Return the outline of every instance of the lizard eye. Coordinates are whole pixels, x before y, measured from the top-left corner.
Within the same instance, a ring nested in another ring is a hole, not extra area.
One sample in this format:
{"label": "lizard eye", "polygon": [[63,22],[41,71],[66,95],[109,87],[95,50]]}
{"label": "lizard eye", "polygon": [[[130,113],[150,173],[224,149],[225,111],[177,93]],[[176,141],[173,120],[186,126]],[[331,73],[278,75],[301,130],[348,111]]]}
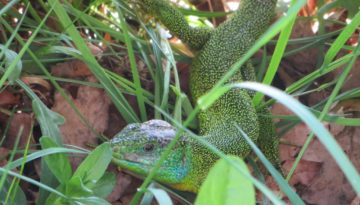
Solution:
{"label": "lizard eye", "polygon": [[145,144],[143,149],[145,150],[143,151],[149,152],[153,150],[154,148],[154,144]]}

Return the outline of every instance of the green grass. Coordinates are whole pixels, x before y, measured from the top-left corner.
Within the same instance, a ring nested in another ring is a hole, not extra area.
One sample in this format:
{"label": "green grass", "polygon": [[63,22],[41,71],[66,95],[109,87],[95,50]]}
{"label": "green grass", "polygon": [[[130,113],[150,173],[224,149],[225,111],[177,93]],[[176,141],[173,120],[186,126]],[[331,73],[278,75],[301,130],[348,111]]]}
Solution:
{"label": "green grass", "polygon": [[[76,85],[87,85],[103,89],[110,97],[112,102],[127,123],[140,122],[155,118],[167,120],[180,129],[178,135],[169,145],[152,171],[146,178],[130,204],[138,204],[144,192],[146,197],[140,204],[150,204],[153,195],[160,204],[170,204],[166,189],[158,188],[150,185],[157,169],[170,152],[180,137],[181,132],[186,132],[220,157],[238,174],[245,177],[274,204],[285,204],[261,180],[251,175],[239,164],[189,130],[188,127],[196,129],[196,115],[200,110],[204,110],[227,90],[236,87],[258,91],[253,102],[259,106],[270,105],[278,101],[294,111],[294,116],[273,116],[284,120],[279,125],[286,130],[301,122],[307,123],[313,133],[309,135],[286,179],[275,169],[252,142],[245,136],[260,160],[273,176],[281,189],[293,204],[305,204],[298,194],[294,192],[288,183],[309,145],[316,136],[325,147],[348,179],[356,193],[360,194],[360,176],[348,158],[328,131],[324,127],[320,122],[331,122],[339,125],[360,126],[360,119],[334,115],[329,112],[335,103],[360,97],[360,88],[345,92],[340,92],[360,53],[359,45],[353,48],[345,44],[360,24],[360,12],[356,13],[350,23],[337,22],[343,28],[332,32],[321,31],[317,36],[291,39],[290,35],[299,10],[307,2],[303,0],[294,1],[286,15],[278,19],[261,37],[242,58],[238,60],[208,94],[199,100],[196,105],[191,105],[189,96],[180,88],[180,78],[178,74],[177,62],[189,62],[189,58],[175,48],[160,34],[159,27],[153,27],[147,22],[143,22],[127,4],[121,1],[107,2],[110,13],[104,14],[93,8],[103,1],[90,1],[89,5],[52,0],[46,3],[40,0],[37,2],[45,13],[39,13],[28,1],[24,1],[24,15],[10,8],[19,1],[11,1],[5,6],[0,3],[0,30],[4,30],[0,36],[0,91],[10,87],[23,89],[32,101],[32,109],[39,124],[43,136],[40,141],[41,148],[30,153],[29,146],[35,146],[28,141],[25,148],[20,150],[15,143],[4,167],[0,167],[0,202],[26,204],[25,194],[18,184],[23,180],[40,188],[40,195],[37,204],[50,204],[52,200],[62,204],[66,201],[72,204],[80,203],[107,204],[104,198],[111,192],[115,178],[105,170],[111,159],[111,151],[106,143],[100,146],[92,152],[64,146],[59,128],[64,121],[63,117],[49,109],[34,92],[20,77],[24,75],[36,76],[50,81],[52,85],[66,100],[79,116],[84,124],[102,139],[101,135],[94,130],[59,84],[64,82]],[[314,47],[321,49],[329,48],[319,58],[318,68],[287,87],[283,92],[265,85],[271,85],[282,59]],[[87,29],[98,37],[88,40],[95,44],[104,43],[108,48],[102,57],[110,56],[120,60],[126,56],[129,58],[132,79],[127,79],[102,67],[87,45],[87,40],[79,32]],[[261,81],[264,85],[257,83],[224,84],[236,71],[260,49],[271,44],[277,45],[273,53],[264,53],[261,59],[253,60],[266,70]],[[56,62],[64,62],[64,59],[79,59],[86,63],[100,83],[93,83],[52,76],[48,68]],[[291,96],[301,96],[331,88],[330,96],[312,107],[307,107],[294,100]],[[141,79],[136,60],[141,58],[154,84],[154,90],[147,90],[141,84]],[[23,174],[26,165],[36,159],[42,159],[40,180],[35,180]],[[308,87],[325,75],[341,68],[345,67],[341,74],[332,83],[325,83],[312,90]],[[185,15],[194,15],[200,17],[201,24],[208,17],[223,16],[227,13],[200,12],[192,9],[182,10]],[[74,172],[70,167],[68,156],[75,154],[89,155]],[[135,95],[139,115],[123,95]],[[136,32],[132,24],[124,19],[130,17],[139,23],[142,33]],[[22,38],[21,32],[32,30],[32,35],[27,39]],[[45,23],[50,18],[55,19],[57,29]],[[13,17],[19,18],[15,27],[8,21]],[[319,28],[324,29],[324,24],[330,22],[321,18]],[[320,12],[328,11],[328,5],[321,5]],[[112,42],[104,41],[105,34],[111,36]],[[265,94],[271,98],[261,105]],[[287,45],[297,45],[296,49],[287,49]],[[21,158],[14,160],[15,154],[21,152]],[[348,51],[343,56],[337,57],[341,51]],[[47,45],[39,50],[38,43]],[[0,138],[0,147],[6,139]],[[13,113],[7,109],[1,113]],[[13,168],[18,168],[18,172],[14,172]],[[317,15],[308,18],[316,19]],[[278,39],[273,38],[279,34]]]}

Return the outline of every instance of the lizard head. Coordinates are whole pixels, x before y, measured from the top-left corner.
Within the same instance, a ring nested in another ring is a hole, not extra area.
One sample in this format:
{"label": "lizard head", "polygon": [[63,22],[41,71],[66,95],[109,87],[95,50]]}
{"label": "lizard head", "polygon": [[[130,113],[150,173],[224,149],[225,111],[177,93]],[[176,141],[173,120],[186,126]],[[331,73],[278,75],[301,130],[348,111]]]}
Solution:
{"label": "lizard head", "polygon": [[[160,157],[166,147],[176,135],[176,129],[167,122],[160,120],[151,120],[144,123],[138,123],[130,124],[117,134],[111,141],[113,151],[114,161],[121,168],[125,171],[137,176],[146,176]],[[154,178],[158,181],[172,186],[176,186],[183,182],[187,175],[191,167],[191,153],[185,137],[181,137],[181,138],[157,171]]]}

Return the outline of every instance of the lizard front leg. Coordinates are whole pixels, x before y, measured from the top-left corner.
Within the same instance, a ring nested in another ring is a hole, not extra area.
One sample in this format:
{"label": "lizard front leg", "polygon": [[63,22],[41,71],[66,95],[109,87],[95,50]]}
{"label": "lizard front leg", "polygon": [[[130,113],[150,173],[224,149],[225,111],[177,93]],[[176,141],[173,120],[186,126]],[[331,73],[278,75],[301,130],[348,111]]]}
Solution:
{"label": "lizard front leg", "polygon": [[200,50],[210,37],[212,29],[205,27],[191,27],[187,22],[183,14],[178,10],[171,5],[170,5],[168,1],[164,0],[130,0],[134,3],[140,7],[140,9],[153,16],[159,20],[166,28],[170,30],[171,33],[181,39],[185,43],[192,49],[196,50]]}

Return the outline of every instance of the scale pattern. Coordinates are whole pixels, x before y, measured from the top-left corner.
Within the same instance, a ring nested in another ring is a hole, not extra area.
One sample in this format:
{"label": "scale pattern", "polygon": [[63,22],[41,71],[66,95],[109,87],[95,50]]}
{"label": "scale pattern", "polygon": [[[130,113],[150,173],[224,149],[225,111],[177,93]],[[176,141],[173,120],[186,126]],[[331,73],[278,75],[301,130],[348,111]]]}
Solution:
{"label": "scale pattern", "polygon": [[[183,15],[165,0],[132,0],[143,11],[153,16],[163,23],[170,31],[197,52],[193,60],[190,76],[190,86],[193,102],[210,90],[239,58],[249,49],[268,26],[274,15],[277,0],[242,0],[238,9],[232,17],[215,29],[199,28],[193,28],[188,25]],[[198,116],[199,120],[200,134],[209,142],[225,153],[244,157],[248,155],[251,150],[247,143],[240,135],[235,125],[239,126],[262,150],[265,154],[274,164],[278,164],[278,148],[279,140],[276,135],[271,118],[265,116],[270,114],[267,108],[257,110],[252,103],[253,92],[240,89],[233,89],[226,93],[209,108],[205,111],[200,112]],[[187,138],[189,140],[181,142],[188,149],[175,149],[172,155],[185,156],[186,167],[179,167],[183,174],[181,179],[172,176],[179,176],[176,172],[168,175],[168,180],[158,177],[159,180],[165,183],[169,182],[172,187],[182,190],[197,192],[211,167],[218,157],[197,143]],[[249,62],[232,77],[228,82],[255,81],[255,74],[253,66]],[[181,158],[172,158],[164,162],[181,166],[185,163],[173,162],[173,159],[179,160]],[[126,140],[116,140],[115,144],[127,144]],[[135,141],[139,146],[143,140]],[[121,168],[130,168],[125,166]]]}

